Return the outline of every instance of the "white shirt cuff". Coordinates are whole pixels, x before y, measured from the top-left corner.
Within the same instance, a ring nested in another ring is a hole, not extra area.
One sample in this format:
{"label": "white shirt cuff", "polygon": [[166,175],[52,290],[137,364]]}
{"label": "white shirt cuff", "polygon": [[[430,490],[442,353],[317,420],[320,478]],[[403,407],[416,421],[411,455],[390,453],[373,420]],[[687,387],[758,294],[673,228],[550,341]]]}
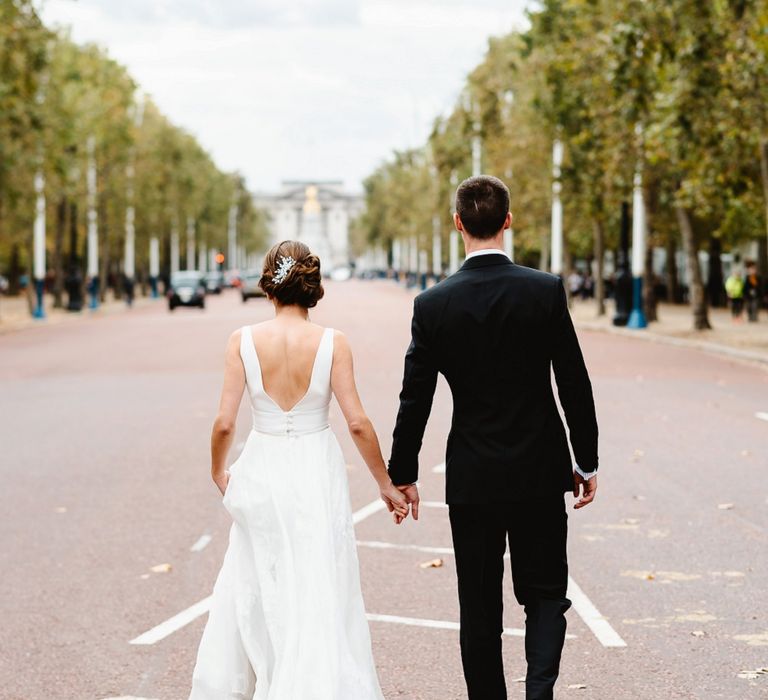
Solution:
{"label": "white shirt cuff", "polygon": [[579,466],[574,464],[574,471],[581,476],[584,480],[588,480],[595,476],[598,470],[594,470],[591,472],[585,472],[580,469]]}

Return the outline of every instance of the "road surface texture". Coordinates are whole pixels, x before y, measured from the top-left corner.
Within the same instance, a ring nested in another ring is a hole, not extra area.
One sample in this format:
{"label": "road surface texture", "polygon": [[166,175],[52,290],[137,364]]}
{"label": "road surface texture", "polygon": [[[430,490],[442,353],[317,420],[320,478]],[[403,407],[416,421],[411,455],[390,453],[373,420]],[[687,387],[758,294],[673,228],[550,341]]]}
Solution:
{"label": "road surface texture", "polygon": [[[208,436],[217,405],[225,343],[233,329],[268,318],[272,307],[263,299],[242,304],[235,291],[209,298],[208,309],[167,311],[162,301],[123,313],[58,325],[44,325],[0,336],[0,441],[2,460],[0,551],[0,697],[10,700],[97,699],[124,697],[185,700],[205,615],[205,604],[224,554],[230,520],[209,477]],[[620,699],[725,698],[732,700],[768,697],[768,642],[768,372],[763,368],[703,352],[585,331],[580,335],[594,384],[602,437],[599,493],[595,504],[570,516],[571,609],[558,698]],[[331,420],[347,456],[365,599],[382,686],[387,700],[451,700],[466,697],[459,661],[454,563],[440,471],[451,411],[450,395],[441,381],[422,454],[423,519],[396,527],[373,505],[378,495],[333,404]],[[403,354],[408,342],[412,294],[392,282],[332,282],[312,319],[345,331],[354,349],[361,396],[387,450],[396,412]],[[524,697],[523,618],[507,576],[504,649],[510,698]],[[249,430],[250,412],[242,409],[232,460]],[[439,558],[443,566],[421,566]]]}

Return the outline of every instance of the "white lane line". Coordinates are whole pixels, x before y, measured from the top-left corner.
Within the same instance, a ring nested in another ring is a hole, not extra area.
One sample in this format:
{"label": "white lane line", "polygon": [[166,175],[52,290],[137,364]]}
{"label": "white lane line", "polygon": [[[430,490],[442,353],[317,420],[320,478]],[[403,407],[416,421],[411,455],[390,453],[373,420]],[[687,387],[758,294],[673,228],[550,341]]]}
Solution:
{"label": "white lane line", "polygon": [[572,602],[573,607],[598,640],[603,647],[618,648],[627,647],[626,643],[605,618],[601,614],[573,578],[569,576],[569,582],[567,596]]}
{"label": "white lane line", "polygon": [[361,508],[352,515],[353,524],[358,524],[372,515],[382,510],[386,507],[384,501],[380,499],[374,501]]}
{"label": "white lane line", "polygon": [[[380,622],[436,629],[441,629],[459,631],[460,627],[458,622],[416,618],[380,614],[368,613],[365,615],[370,622]],[[503,628],[503,635],[508,636],[525,637],[525,630],[518,628]],[[575,639],[576,635],[566,634],[566,639]]]}
{"label": "white lane line", "polygon": [[212,536],[208,534],[203,534],[190,548],[190,552],[199,552],[203,550],[212,540]]}
{"label": "white lane line", "polygon": [[447,509],[448,505],[446,503],[439,501],[420,501],[420,507],[431,508],[443,509]]}
{"label": "white lane line", "polygon": [[[456,622],[406,617],[368,613],[366,616],[369,621],[376,622],[380,622],[436,629],[459,630],[461,626]],[[504,628],[503,634],[509,636],[524,637],[526,631],[516,628]]]}
{"label": "white lane line", "polygon": [[140,635],[129,642],[131,645],[152,645],[176,632],[192,622],[209,610],[211,601],[211,595]]}
{"label": "white lane line", "polygon": [[433,467],[432,472],[435,473],[442,474],[446,473],[446,463],[444,462]]}
{"label": "white lane line", "polygon": [[363,541],[357,540],[357,546],[362,547],[378,549],[389,549],[413,551],[434,554],[440,554],[453,555],[453,549],[448,547],[434,547],[409,544],[397,544],[381,541]]}
{"label": "white lane line", "polygon": [[[133,645],[152,645],[171,635],[207,612],[210,607],[211,597],[209,596],[133,639],[129,643]],[[354,523],[356,524],[385,508],[385,504],[380,498],[355,512],[352,517]]]}
{"label": "white lane line", "polygon": [[768,412],[755,412],[755,417],[761,420],[768,421]]}
{"label": "white lane line", "polygon": [[105,700],[154,700],[156,699],[147,698],[143,698],[135,696],[120,696],[118,697],[113,697],[103,699]]}

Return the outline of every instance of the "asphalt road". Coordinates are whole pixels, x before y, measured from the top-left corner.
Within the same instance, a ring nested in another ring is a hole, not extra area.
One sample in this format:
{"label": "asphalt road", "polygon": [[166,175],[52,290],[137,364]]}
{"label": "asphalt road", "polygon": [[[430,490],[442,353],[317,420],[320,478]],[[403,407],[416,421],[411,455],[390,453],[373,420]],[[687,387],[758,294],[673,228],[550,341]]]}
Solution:
{"label": "asphalt road", "polygon": [[[17,700],[100,699],[127,696],[165,700],[185,700],[205,615],[190,613],[188,625],[173,617],[208,596],[226,546],[229,518],[209,477],[208,440],[217,404],[225,342],[232,329],[269,317],[270,305],[258,299],[245,305],[232,292],[210,299],[206,311],[180,309],[170,315],[161,303],[129,312],[48,327],[44,325],[0,337],[0,698]],[[768,412],[768,371],[692,350],[596,333],[582,333],[582,343],[593,378],[602,436],[600,488],[595,504],[570,516],[570,572],[582,593],[569,615],[569,633],[557,697],[608,700],[658,698],[743,699],[768,697],[768,675],[742,674],[768,665],[768,422],[755,414]],[[451,410],[449,394],[441,383],[422,453],[422,494],[430,502],[420,521],[396,528],[383,512],[365,508],[378,495],[333,406],[332,421],[347,456],[367,611],[376,617],[371,624],[376,659],[386,699],[451,700],[465,697],[458,652],[456,578],[446,510],[440,507],[445,476],[432,470],[441,463]],[[363,401],[388,450],[408,333],[412,294],[389,282],[331,283],[313,319],[345,331],[352,342]],[[508,581],[504,644],[510,698],[523,697],[524,646],[514,630],[524,627]],[[162,623],[153,644],[129,644]],[[242,410],[236,446],[246,437],[250,415]],[[439,558],[443,566],[422,568],[422,563]]]}

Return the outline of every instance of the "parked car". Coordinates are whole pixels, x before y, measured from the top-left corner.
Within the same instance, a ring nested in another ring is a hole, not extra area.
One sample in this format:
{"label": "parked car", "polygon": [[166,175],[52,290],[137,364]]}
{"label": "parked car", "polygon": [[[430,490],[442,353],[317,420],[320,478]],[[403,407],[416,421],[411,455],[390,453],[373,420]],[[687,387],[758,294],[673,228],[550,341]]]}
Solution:
{"label": "parked car", "polygon": [[242,299],[245,304],[249,298],[261,297],[265,296],[263,290],[258,286],[261,278],[261,273],[257,271],[248,271],[243,274],[241,278],[241,291]]}
{"label": "parked car", "polygon": [[207,293],[220,294],[223,288],[224,282],[222,273],[218,272],[209,272],[204,276],[204,280]]}
{"label": "parked car", "polygon": [[180,271],[172,275],[167,295],[169,306],[169,310],[172,311],[178,306],[196,306],[202,309],[205,309],[205,301],[206,289],[204,277],[202,274],[196,271]]}

